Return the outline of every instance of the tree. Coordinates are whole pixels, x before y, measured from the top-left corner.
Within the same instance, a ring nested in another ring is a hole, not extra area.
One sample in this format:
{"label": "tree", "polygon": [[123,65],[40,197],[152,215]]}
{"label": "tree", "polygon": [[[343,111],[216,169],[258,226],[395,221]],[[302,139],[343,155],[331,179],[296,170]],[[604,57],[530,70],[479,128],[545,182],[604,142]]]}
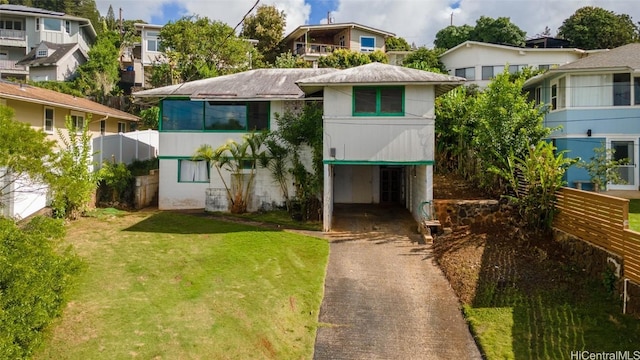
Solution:
{"label": "tree", "polygon": [[609,183],[616,184],[624,184],[624,182],[619,171],[618,170],[620,165],[625,165],[629,163],[629,159],[624,159],[614,160],[615,149],[607,149],[604,143],[601,146],[593,149],[594,154],[589,161],[579,161],[577,165],[578,167],[586,169],[594,186],[594,191],[604,191]]}
{"label": "tree", "polygon": [[284,11],[278,11],[276,7],[272,5],[262,5],[257,8],[256,13],[246,17],[244,21],[241,36],[250,39],[258,40],[256,47],[258,51],[262,54],[268,63],[273,63],[277,55],[281,53],[281,42],[284,36],[284,32],[286,25],[286,16]]}
{"label": "tree", "polygon": [[116,31],[117,29],[117,24],[114,13],[112,5],[109,5],[108,11],[106,16],[104,20],[106,27],[107,31]]}
{"label": "tree", "polygon": [[170,22],[162,28],[160,35],[161,41],[172,68],[170,70],[175,72],[180,81],[184,82],[244,71],[249,67],[249,55],[252,47],[250,43],[237,37],[231,27],[219,21],[212,21],[205,17],[192,16],[183,18],[174,22]]}
{"label": "tree", "polygon": [[329,55],[320,57],[318,61],[318,66],[322,68],[333,68],[344,69],[362,65],[367,64],[372,62],[368,54],[354,51],[346,49],[338,49]]}
{"label": "tree", "polygon": [[411,46],[409,44],[404,38],[400,37],[389,37],[385,39],[385,45],[386,51],[409,51],[411,50]]}
{"label": "tree", "polygon": [[274,64],[275,68],[307,68],[312,66],[307,62],[299,55],[294,55],[289,52],[285,52],[276,57]]}
{"label": "tree", "polygon": [[623,14],[617,15],[613,12],[597,7],[587,6],[579,9],[572,15],[564,21],[559,30],[559,35],[570,41],[572,46],[587,50],[613,48],[634,42],[638,40],[638,28],[634,23],[629,15]]}
{"label": "tree", "polygon": [[55,142],[47,140],[47,136],[43,131],[33,129],[29,124],[18,122],[14,119],[14,113],[12,109],[5,106],[0,106],[0,154],[0,208],[6,205],[8,199],[17,195],[24,189],[26,179],[36,182],[47,183],[47,176],[50,172],[49,164],[55,161],[56,157],[54,152]]}
{"label": "tree", "polygon": [[440,49],[429,49],[425,47],[420,47],[419,49],[409,54],[403,61],[403,66],[422,70],[445,74],[447,73],[446,68],[440,60],[439,56],[443,51]]}
{"label": "tree", "polygon": [[506,44],[516,46],[525,46],[525,41],[526,33],[510,21],[510,18],[506,17],[501,17],[494,19],[490,17],[482,16],[476,21],[476,24],[470,34],[470,40],[488,43]]}
{"label": "tree", "polygon": [[474,29],[474,27],[466,24],[461,26],[455,26],[451,25],[444,28],[437,32],[435,37],[434,44],[436,48],[448,50],[470,39],[471,37],[471,33]]}
{"label": "tree", "polygon": [[89,60],[78,68],[78,74],[75,81],[77,86],[84,94],[96,97],[99,99],[113,92],[117,87],[120,75],[119,68],[119,37],[117,33],[112,31],[108,31],[99,35],[96,42],[90,49],[88,53]]}

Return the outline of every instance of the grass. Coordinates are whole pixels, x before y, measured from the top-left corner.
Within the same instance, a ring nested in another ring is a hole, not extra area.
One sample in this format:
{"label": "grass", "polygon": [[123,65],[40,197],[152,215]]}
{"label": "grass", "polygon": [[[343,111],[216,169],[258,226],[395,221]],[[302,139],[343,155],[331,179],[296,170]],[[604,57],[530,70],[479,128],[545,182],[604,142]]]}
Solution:
{"label": "grass", "polygon": [[267,231],[254,227],[184,214],[161,212],[116,213],[105,211],[72,223],[69,228],[67,238],[87,265],[74,293],[62,317],[48,333],[47,339],[34,359],[113,359],[118,358],[169,359],[223,359],[242,358],[265,359],[290,359],[311,358],[322,297],[324,277],[328,255],[328,243],[322,240],[281,231]]}
{"label": "grass", "polygon": [[629,203],[629,225],[630,229],[637,231],[640,231],[640,199],[631,199]]}
{"label": "grass", "polygon": [[256,212],[240,214],[223,213],[213,212],[212,215],[216,216],[237,218],[269,224],[277,225],[288,228],[294,229],[316,231],[322,231],[322,221],[313,221],[301,222],[292,219],[289,213],[285,210],[272,210],[274,211],[262,212]]}

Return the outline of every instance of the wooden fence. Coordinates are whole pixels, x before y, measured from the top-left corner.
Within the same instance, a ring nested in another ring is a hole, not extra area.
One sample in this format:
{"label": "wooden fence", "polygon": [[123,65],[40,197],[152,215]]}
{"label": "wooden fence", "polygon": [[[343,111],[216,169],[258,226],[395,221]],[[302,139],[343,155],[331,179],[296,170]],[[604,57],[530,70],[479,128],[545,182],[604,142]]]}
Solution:
{"label": "wooden fence", "polygon": [[623,259],[623,276],[640,285],[640,233],[628,229],[628,218],[629,200],[570,188],[562,188],[557,194],[557,207],[559,211],[554,221],[554,227],[604,249],[619,256]]}

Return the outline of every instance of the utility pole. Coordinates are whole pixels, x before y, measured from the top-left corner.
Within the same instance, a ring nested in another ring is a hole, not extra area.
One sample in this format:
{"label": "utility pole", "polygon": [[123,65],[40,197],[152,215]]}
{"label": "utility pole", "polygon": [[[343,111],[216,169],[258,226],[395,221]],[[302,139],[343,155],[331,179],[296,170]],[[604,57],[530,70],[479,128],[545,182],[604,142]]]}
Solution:
{"label": "utility pole", "polygon": [[450,16],[450,25],[453,26],[453,17],[454,13],[452,12]]}

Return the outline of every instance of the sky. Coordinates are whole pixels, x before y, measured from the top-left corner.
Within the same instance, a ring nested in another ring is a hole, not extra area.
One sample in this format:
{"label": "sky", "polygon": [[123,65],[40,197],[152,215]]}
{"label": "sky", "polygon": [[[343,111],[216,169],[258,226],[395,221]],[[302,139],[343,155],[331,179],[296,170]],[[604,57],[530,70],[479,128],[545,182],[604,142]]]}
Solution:
{"label": "sky", "polygon": [[[636,24],[640,19],[640,0],[259,0],[261,5],[274,5],[286,14],[286,35],[300,25],[327,23],[328,13],[334,23],[354,22],[389,32],[405,39],[412,45],[432,47],[435,34],[441,29],[451,24],[458,26],[466,24],[473,25],[480,16],[499,17],[508,17],[527,34],[527,38],[532,38],[544,31],[545,27],[549,27],[554,36],[564,20],[578,9],[585,6],[595,6],[604,8],[618,14],[629,14]],[[106,15],[108,9],[111,4],[117,19],[119,15],[119,9],[122,9],[122,18],[126,20],[142,20],[148,23],[160,25],[194,14],[214,20],[221,20],[234,28],[247,12],[255,4],[255,0],[95,0],[101,15]]]}

